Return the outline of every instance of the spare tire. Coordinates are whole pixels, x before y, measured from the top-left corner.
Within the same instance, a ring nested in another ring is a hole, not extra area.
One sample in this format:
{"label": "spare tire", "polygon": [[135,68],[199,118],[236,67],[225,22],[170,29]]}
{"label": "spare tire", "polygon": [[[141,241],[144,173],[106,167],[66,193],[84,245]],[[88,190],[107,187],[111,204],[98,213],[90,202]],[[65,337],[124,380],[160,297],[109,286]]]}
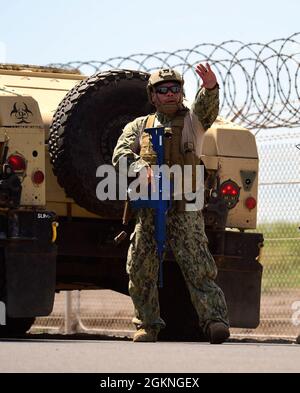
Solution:
{"label": "spare tire", "polygon": [[96,196],[96,188],[101,179],[95,177],[98,166],[105,164],[110,164],[114,148],[124,126],[137,117],[149,114],[153,109],[147,98],[146,87],[149,75],[143,72],[127,70],[112,70],[105,72],[100,72],[82,81],[69,92],[60,104],[54,116],[50,131],[49,142],[48,146],[54,173],[57,177],[58,182],[65,191],[66,195],[74,200],[77,204],[91,212],[107,218],[118,218],[122,215],[123,203],[116,201],[99,201]]}

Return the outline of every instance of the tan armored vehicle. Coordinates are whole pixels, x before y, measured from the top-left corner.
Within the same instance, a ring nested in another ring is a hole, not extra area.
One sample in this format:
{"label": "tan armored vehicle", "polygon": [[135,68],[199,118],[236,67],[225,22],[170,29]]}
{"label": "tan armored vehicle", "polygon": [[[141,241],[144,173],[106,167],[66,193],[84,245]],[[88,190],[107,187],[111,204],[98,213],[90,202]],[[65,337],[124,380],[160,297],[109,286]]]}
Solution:
{"label": "tan armored vehicle", "polygon": [[[29,329],[35,317],[49,315],[52,310],[55,291],[64,290],[106,288],[127,294],[127,280],[125,265],[128,240],[117,246],[113,239],[122,229],[121,218],[124,202],[99,201],[96,196],[97,185],[101,179],[96,177],[97,168],[103,164],[110,164],[113,150],[124,125],[132,119],[149,113],[152,109],[147,99],[146,86],[149,75],[142,72],[126,70],[112,70],[87,77],[71,72],[22,66],[12,67],[5,65],[0,68],[0,236],[1,249],[0,270],[0,310],[6,309],[6,326],[0,326],[0,334],[23,333]],[[255,328],[259,325],[260,295],[262,268],[258,259],[263,240],[263,235],[245,231],[256,227],[257,205],[258,157],[254,136],[247,130],[219,118],[205,136],[202,159],[207,171],[205,217],[209,245],[219,267],[218,283],[224,290],[229,308],[231,327]],[[196,317],[177,265],[172,262],[173,256],[168,252],[164,264],[164,286],[160,291],[160,297],[162,316],[171,323],[181,309],[184,319],[169,324],[163,334],[165,339],[198,339],[200,335]]]}

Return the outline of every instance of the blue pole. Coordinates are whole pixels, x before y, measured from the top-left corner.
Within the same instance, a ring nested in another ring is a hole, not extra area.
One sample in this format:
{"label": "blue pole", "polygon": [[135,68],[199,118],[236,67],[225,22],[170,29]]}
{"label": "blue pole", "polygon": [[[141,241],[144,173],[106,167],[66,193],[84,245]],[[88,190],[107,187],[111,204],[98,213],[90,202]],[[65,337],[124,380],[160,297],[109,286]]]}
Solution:
{"label": "blue pole", "polygon": [[[165,178],[164,171],[160,169],[164,162],[164,143],[165,131],[164,127],[160,127],[156,128],[149,128],[144,130],[150,135],[154,151],[156,152],[157,159],[158,173],[154,173],[155,183],[155,189],[154,198],[151,197],[149,200],[140,200],[131,201],[133,208],[153,208],[155,211],[154,225],[155,223],[155,239],[157,247],[157,251],[160,265],[159,270],[159,287],[163,287],[163,257],[165,249],[166,237],[166,219],[167,213],[171,205],[171,200],[165,200],[163,199],[165,187],[171,188],[169,184],[170,180]],[[165,195],[170,195],[170,191],[169,193],[165,193]]]}

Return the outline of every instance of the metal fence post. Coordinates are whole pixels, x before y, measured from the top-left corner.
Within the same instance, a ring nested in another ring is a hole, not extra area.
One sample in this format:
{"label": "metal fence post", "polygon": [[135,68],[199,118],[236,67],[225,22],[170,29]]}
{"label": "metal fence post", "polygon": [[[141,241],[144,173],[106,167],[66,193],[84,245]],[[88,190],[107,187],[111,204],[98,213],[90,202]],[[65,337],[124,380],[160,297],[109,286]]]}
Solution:
{"label": "metal fence post", "polygon": [[72,332],[72,292],[70,291],[66,291],[65,294],[65,319],[64,317],[65,323],[65,334],[71,334]]}
{"label": "metal fence post", "polygon": [[5,303],[1,302],[0,303],[0,325],[5,326],[6,324],[6,307]]}

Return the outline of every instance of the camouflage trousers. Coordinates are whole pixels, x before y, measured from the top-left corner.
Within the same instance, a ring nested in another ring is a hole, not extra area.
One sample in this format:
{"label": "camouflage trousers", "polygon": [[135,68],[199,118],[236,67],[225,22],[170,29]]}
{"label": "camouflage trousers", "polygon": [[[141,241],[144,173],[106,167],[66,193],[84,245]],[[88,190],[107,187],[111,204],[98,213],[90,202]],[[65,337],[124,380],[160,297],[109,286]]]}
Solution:
{"label": "camouflage trousers", "polygon": [[[203,216],[201,211],[185,212],[177,212],[174,208],[168,212],[167,223],[167,247],[171,247],[175,258],[180,267],[191,297],[192,303],[198,315],[200,327],[205,331],[209,323],[213,321],[221,321],[229,326],[227,308],[223,291],[214,283],[217,273],[217,268],[214,260],[208,248],[208,241],[205,233]],[[154,212],[150,209],[140,209],[137,215],[137,221],[134,232],[131,236],[131,243],[128,251],[127,266],[127,272],[129,276],[129,292],[135,308],[135,316],[133,323],[138,327],[152,327],[163,328],[165,323],[160,316],[160,311],[157,282],[158,282],[159,263],[154,236]],[[183,317],[178,314],[178,318]]]}

